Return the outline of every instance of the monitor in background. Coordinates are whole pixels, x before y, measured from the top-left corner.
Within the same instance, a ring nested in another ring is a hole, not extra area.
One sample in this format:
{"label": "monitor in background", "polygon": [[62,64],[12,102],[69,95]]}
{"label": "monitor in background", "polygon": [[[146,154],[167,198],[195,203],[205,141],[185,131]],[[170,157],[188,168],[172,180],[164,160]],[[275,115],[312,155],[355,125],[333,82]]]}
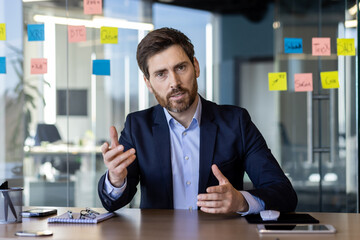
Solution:
{"label": "monitor in background", "polygon": [[[58,89],[57,92],[57,115],[62,116],[67,116],[65,115],[74,116],[87,116],[88,114],[87,107],[88,109],[88,98],[87,89]],[[67,114],[67,111],[67,96],[69,99],[69,110]]]}

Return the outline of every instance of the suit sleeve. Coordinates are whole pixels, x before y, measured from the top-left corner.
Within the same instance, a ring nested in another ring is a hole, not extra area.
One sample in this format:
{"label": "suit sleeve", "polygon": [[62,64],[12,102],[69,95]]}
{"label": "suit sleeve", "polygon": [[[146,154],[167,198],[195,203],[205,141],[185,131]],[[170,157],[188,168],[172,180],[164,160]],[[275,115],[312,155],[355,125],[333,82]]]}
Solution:
{"label": "suit sleeve", "polygon": [[245,160],[245,170],[254,185],[254,189],[248,191],[248,192],[264,201],[265,205],[265,209],[280,210],[278,211],[288,212],[295,211],[297,204],[297,195],[289,180],[285,175],[280,166],[272,154],[263,137],[251,120],[247,111],[245,109],[241,117],[240,123],[242,134],[242,142],[243,156]]}
{"label": "suit sleeve", "polygon": [[[123,207],[129,203],[133,198],[137,190],[137,185],[139,182],[139,176],[138,163],[136,158],[132,164],[128,166],[127,171],[128,171],[127,180],[127,185],[124,191],[121,196],[117,199],[113,199],[106,191],[105,186],[104,188],[106,173],[101,177],[98,184],[98,193],[103,206],[107,210],[111,212],[119,209]],[[119,139],[119,144],[124,145],[124,152],[131,148],[136,148],[132,140],[131,133],[131,115],[128,115],[127,120],[126,118],[125,126],[123,130]]]}

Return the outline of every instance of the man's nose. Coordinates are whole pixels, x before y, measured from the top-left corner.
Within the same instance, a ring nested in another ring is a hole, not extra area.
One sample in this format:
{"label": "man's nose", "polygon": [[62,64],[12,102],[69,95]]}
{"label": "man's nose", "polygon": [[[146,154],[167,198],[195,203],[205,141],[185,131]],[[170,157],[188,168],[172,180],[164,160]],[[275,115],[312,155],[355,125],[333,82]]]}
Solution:
{"label": "man's nose", "polygon": [[169,78],[170,86],[171,88],[175,88],[180,85],[181,81],[180,82],[180,77],[173,71],[172,70],[169,74]]}

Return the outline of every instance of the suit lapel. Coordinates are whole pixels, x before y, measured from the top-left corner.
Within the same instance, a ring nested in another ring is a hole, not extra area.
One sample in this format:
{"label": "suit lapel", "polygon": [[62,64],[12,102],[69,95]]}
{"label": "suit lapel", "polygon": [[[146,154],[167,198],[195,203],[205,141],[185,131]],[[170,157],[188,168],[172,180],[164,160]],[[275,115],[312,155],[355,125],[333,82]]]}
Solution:
{"label": "suit lapel", "polygon": [[201,97],[202,105],[202,113],[200,127],[200,150],[199,183],[199,193],[205,193],[206,191],[207,184],[211,171],[211,166],[213,162],[213,158],[216,139],[217,131],[217,125],[212,122],[214,116],[212,110],[210,103],[202,98]]}
{"label": "suit lapel", "polygon": [[160,163],[161,169],[158,169],[162,172],[164,181],[163,182],[166,186],[167,194],[170,201],[171,206],[168,207],[173,209],[173,192],[172,169],[171,163],[170,144],[170,134],[169,129],[163,109],[159,104],[155,109],[154,116],[153,135],[155,146],[155,152],[156,156],[155,157],[159,159]]}

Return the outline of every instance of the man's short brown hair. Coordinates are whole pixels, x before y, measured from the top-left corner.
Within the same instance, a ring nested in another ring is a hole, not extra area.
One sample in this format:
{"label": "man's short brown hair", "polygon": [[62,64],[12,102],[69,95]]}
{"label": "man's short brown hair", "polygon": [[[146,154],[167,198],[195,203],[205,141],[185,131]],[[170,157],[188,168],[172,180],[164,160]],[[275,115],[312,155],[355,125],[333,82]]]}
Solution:
{"label": "man's short brown hair", "polygon": [[142,40],[139,44],[137,48],[137,59],[138,65],[145,77],[149,80],[148,59],[158,53],[174,45],[178,45],[182,47],[192,63],[194,65],[194,47],[189,38],[184,34],[178,30],[172,28],[168,28],[164,27],[164,28],[157,29],[147,34]]}

